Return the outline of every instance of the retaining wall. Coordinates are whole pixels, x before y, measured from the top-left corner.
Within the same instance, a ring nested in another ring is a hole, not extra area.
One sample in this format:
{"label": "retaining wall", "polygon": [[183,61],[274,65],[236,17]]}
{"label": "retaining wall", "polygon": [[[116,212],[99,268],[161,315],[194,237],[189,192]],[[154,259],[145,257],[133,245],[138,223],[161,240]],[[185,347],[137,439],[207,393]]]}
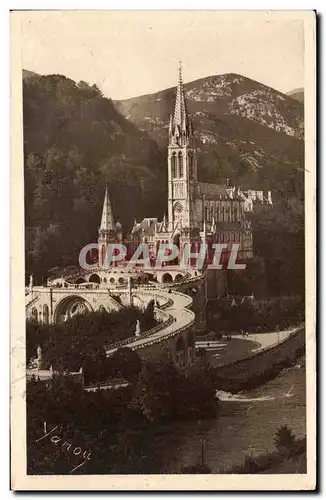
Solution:
{"label": "retaining wall", "polygon": [[262,384],[268,376],[279,371],[283,367],[291,365],[298,356],[298,353],[304,349],[305,343],[305,327],[303,326],[295,330],[289,337],[273,346],[258,351],[235,362],[216,367],[215,372],[218,388],[223,390],[236,391],[252,386],[258,386],[260,380]]}

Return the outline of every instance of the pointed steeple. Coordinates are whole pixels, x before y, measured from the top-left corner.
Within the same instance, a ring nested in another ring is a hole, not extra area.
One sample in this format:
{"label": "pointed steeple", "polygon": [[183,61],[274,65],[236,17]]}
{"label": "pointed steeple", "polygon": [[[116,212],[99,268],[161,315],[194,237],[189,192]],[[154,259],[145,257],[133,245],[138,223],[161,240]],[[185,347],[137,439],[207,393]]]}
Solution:
{"label": "pointed steeple", "polygon": [[169,132],[170,136],[176,141],[176,143],[182,146],[188,143],[189,138],[193,135],[192,131],[192,127],[188,116],[185,96],[183,86],[181,60],[178,72],[178,81],[176,93],[176,99],[175,103],[174,112],[170,117]]}
{"label": "pointed steeple", "polygon": [[180,127],[180,130],[184,132],[187,130],[188,122],[188,117],[187,113],[185,97],[183,88],[182,73],[182,69],[181,62],[180,60],[178,79],[176,98],[174,113],[173,122],[174,120],[174,126]]}
{"label": "pointed steeple", "polygon": [[167,224],[165,212],[164,214],[162,224],[162,230],[165,231],[166,231],[167,227]]}
{"label": "pointed steeple", "polygon": [[100,229],[100,233],[102,231],[108,232],[106,231],[115,231],[115,226],[113,217],[113,213],[107,187],[106,185],[105,195],[102,214]]}

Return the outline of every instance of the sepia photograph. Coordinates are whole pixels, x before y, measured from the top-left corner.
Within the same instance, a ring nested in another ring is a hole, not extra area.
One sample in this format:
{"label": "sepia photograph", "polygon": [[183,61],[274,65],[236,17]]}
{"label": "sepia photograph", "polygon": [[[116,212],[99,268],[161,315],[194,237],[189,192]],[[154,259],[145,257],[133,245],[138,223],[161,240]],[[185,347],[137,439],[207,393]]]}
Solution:
{"label": "sepia photograph", "polygon": [[315,277],[315,12],[304,11],[12,11],[11,16],[11,146],[12,260],[11,347],[12,489],[128,489],[179,490],[314,489],[316,468]]}

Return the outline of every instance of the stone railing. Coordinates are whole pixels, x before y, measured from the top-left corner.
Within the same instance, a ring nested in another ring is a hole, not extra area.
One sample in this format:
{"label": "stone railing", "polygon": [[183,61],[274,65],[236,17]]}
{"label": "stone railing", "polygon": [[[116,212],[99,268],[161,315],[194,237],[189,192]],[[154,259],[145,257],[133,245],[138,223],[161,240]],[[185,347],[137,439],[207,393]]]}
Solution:
{"label": "stone railing", "polygon": [[[175,291],[170,293],[175,296],[180,296],[183,302],[186,301],[186,304],[182,304],[179,315],[183,315],[185,314],[190,317],[187,322],[178,328],[174,329],[164,335],[164,330],[168,329],[173,323],[178,321],[177,317],[174,317],[169,313],[165,311],[175,304],[175,300],[170,297],[167,297],[167,292],[160,293],[160,286],[156,287],[145,285],[136,289],[139,293],[141,289],[143,293],[151,290],[150,296],[155,300],[162,299],[162,298],[166,299],[166,304],[165,304],[155,311],[160,314],[162,319],[166,319],[151,329],[136,337],[134,336],[124,340],[110,344],[106,348],[107,354],[111,351],[135,342],[148,339],[157,333],[162,332],[160,336],[147,341],[143,345],[139,345],[136,349],[142,349],[155,343],[163,341],[183,331],[191,326],[195,323],[195,314],[189,309],[192,304],[192,298],[185,294]],[[156,293],[153,293],[155,289]]]}
{"label": "stone railing", "polygon": [[152,328],[141,334],[137,336],[129,337],[121,341],[114,342],[106,346],[105,348],[107,352],[122,347],[126,346],[131,343],[136,342],[134,341],[145,339],[162,330],[168,326],[173,323],[173,317],[169,314],[168,314],[163,311],[161,311],[163,318],[165,315],[165,321],[162,322],[156,325]]}
{"label": "stone railing", "polygon": [[[159,338],[152,339],[152,341],[150,340],[145,344],[141,346],[139,346],[139,349],[145,348],[149,346],[168,339],[177,335],[182,332],[186,329],[192,327],[195,322],[195,315],[192,311],[188,310],[185,309],[184,312],[188,314],[189,314],[189,322],[181,327],[177,328],[166,334],[161,335]],[[174,322],[174,317],[173,319],[171,315],[172,320],[170,324]],[[164,328],[169,325],[164,324]]]}
{"label": "stone railing", "polygon": [[38,294],[37,296],[35,296],[31,299],[30,300],[30,301],[25,304],[25,308],[30,308],[39,298]]}

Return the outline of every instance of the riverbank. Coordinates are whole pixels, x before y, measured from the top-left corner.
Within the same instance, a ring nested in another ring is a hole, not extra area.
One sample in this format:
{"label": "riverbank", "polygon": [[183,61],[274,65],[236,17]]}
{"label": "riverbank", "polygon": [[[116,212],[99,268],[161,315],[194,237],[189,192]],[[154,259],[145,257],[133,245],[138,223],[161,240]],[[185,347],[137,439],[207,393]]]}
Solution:
{"label": "riverbank", "polygon": [[293,474],[298,473],[306,473],[307,468],[306,459],[306,437],[299,439],[296,443],[297,449],[286,456],[275,449],[268,453],[255,456],[251,454],[246,456],[243,464],[221,471],[224,474],[272,474],[289,473]]}
{"label": "riverbank", "polygon": [[[234,393],[254,388],[276,377],[284,368],[288,368],[295,364],[296,360],[305,354],[305,328],[303,326],[291,330],[283,336],[283,340],[278,339],[276,343],[266,339],[266,343],[254,348],[251,353],[233,362],[220,364],[214,368],[214,379],[217,389]],[[264,336],[273,334],[260,334]],[[279,332],[275,332],[276,337]],[[256,344],[258,339],[256,337]]]}
{"label": "riverbank", "polygon": [[[306,436],[306,417],[305,413],[306,403],[305,367],[297,365],[284,370],[273,379],[254,389],[236,394],[229,393],[220,399],[218,415],[214,418],[194,421],[178,421],[157,425],[151,429],[151,435],[145,447],[141,445],[139,452],[144,456],[144,465],[137,473],[155,473],[176,474],[181,473],[185,468],[201,462],[202,443],[204,443],[205,462],[214,474],[220,474],[224,471],[243,466],[246,456],[251,454],[253,457],[268,456],[274,448],[274,436],[280,426],[287,425],[299,440]],[[273,465],[263,473],[289,473],[297,467],[302,469],[306,462],[299,456],[289,461],[285,460]]]}

